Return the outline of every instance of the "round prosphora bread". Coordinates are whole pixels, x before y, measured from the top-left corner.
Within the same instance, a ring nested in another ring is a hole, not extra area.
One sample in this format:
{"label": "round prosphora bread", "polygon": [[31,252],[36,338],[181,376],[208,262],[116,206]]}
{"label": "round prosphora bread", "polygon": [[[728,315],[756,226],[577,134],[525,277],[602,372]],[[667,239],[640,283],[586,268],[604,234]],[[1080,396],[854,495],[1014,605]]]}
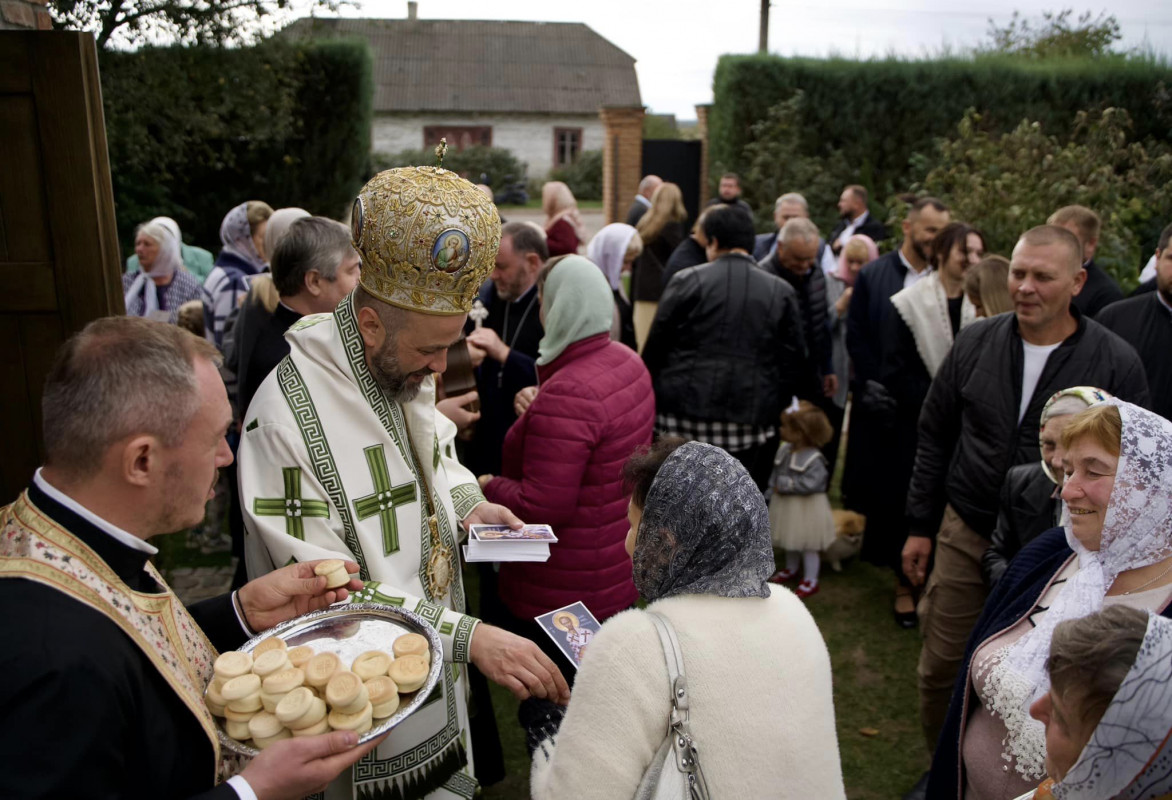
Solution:
{"label": "round prosphora bread", "polygon": [[314,570],[316,575],[325,576],[327,580],[326,589],[333,589],[346,586],[350,580],[349,575],[346,571],[344,562],[337,559],[327,559],[316,565]]}
{"label": "round prosphora bread", "polygon": [[278,735],[284,728],[283,723],[272,713],[261,711],[256,714],[249,720],[248,725],[251,738],[258,740],[264,738],[271,738]]}
{"label": "round prosphora bread", "polygon": [[277,704],[288,692],[303,685],[304,679],[304,672],[297,668],[289,668],[268,676],[262,681],[261,698],[264,709],[273,713]]}
{"label": "round prosphora bread", "polygon": [[230,705],[225,708],[224,718],[229,721],[236,722],[242,722],[246,723],[260,710],[260,706],[254,711],[241,712],[234,710]]}
{"label": "round prosphora bread", "polygon": [[328,724],[328,720],[324,716],[319,722],[306,728],[299,729],[291,731],[294,737],[313,736],[328,733],[331,729]]}
{"label": "round prosphora bread", "polygon": [[393,715],[399,706],[398,687],[390,677],[384,675],[373,678],[364,683],[372,706],[372,716],[376,719],[384,719]]}
{"label": "round prosphora bread", "polygon": [[334,674],[342,669],[341,661],[337,655],[329,652],[315,654],[303,667],[305,674],[305,684],[311,687],[318,688],[325,687]]}
{"label": "round prosphora bread", "polygon": [[338,671],[330,680],[326,688],[326,702],[334,710],[349,714],[359,712],[369,701],[368,693],[362,679],[353,672],[345,671]]}
{"label": "round prosphora bread", "polygon": [[275,715],[285,726],[295,731],[315,725],[320,721],[325,719],[327,711],[325,702],[311,693],[306,687],[298,687],[286,695],[277,705]]}
{"label": "round prosphora bread", "polygon": [[272,737],[253,737],[253,741],[256,747],[262,750],[281,740],[292,738],[292,732],[287,729],[283,728],[278,734]]}
{"label": "round prosphora bread", "polygon": [[287,651],[288,647],[285,641],[277,637],[273,636],[259,643],[252,651],[252,656],[254,660],[265,653],[275,650]]}
{"label": "round prosphora bread", "polygon": [[357,656],[350,669],[364,681],[368,681],[376,677],[387,675],[387,670],[392,660],[390,655],[382,651],[369,651]]}
{"label": "round prosphora bread", "polygon": [[396,684],[400,693],[408,693],[416,691],[426,682],[430,669],[430,663],[426,658],[420,655],[409,654],[398,657],[393,661],[388,669],[388,675]]}
{"label": "round prosphora bread", "polygon": [[252,656],[248,653],[237,651],[230,651],[221,654],[216,660],[213,667],[215,676],[222,684],[232,679],[249,673],[252,668]]}
{"label": "round prosphora bread", "polygon": [[243,699],[258,692],[261,687],[261,678],[253,674],[246,674],[231,679],[224,684],[220,691],[226,702],[230,704],[235,701]]}
{"label": "round prosphora bread", "polygon": [[408,633],[400,636],[393,642],[392,649],[395,658],[397,659],[406,655],[417,655],[427,658],[429,654],[429,644],[427,638],[419,634],[413,633]]}
{"label": "round prosphora bread", "polygon": [[293,667],[302,668],[314,654],[313,647],[303,645],[288,649],[287,654],[289,660]]}
{"label": "round prosphora bread", "polygon": [[252,673],[263,679],[273,674],[292,667],[285,650],[270,649],[266,652],[255,657],[253,662]]}
{"label": "round prosphora bread", "polygon": [[214,715],[222,717],[225,713],[227,702],[223,697],[214,680],[207,688],[205,692],[205,704],[210,712]]}
{"label": "round prosphora bread", "polygon": [[330,712],[328,717],[329,725],[333,730],[349,730],[361,734],[370,730],[373,725],[372,706],[368,701],[358,712],[348,713],[336,710]]}
{"label": "round prosphora bread", "polygon": [[250,736],[250,729],[247,721],[240,722],[229,719],[225,723],[225,731],[231,738],[243,741],[247,740]]}

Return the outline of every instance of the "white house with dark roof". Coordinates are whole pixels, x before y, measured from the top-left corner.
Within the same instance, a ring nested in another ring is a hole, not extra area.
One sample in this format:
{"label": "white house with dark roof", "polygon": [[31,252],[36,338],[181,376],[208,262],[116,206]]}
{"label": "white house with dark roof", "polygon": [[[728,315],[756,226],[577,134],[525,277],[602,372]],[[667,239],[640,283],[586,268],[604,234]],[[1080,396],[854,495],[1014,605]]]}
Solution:
{"label": "white house with dark roof", "polygon": [[288,35],[367,39],[373,53],[374,111],[372,150],[387,153],[431,147],[444,136],[452,147],[462,148],[476,144],[505,148],[528,164],[528,177],[541,179],[551,170],[569,163],[582,151],[603,149],[605,135],[599,114],[601,107],[641,107],[634,58],[582,23],[397,19],[305,19],[294,22],[285,30]]}

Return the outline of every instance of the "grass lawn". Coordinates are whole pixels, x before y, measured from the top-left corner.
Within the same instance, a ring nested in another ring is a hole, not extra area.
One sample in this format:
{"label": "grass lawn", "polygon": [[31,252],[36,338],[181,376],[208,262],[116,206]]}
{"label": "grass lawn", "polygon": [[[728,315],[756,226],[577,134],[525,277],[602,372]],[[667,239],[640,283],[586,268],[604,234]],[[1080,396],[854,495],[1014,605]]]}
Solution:
{"label": "grass lawn", "polygon": [[[858,561],[845,565],[841,575],[825,569],[819,594],[806,602],[821,630],[831,655],[838,734],[847,795],[852,800],[888,800],[899,797],[913,785],[928,763],[919,728],[915,668],[920,643],[918,632],[898,629],[891,616],[892,579],[889,572]],[[483,797],[510,800],[528,798],[528,764],[523,735],[516,719],[517,703],[508,692],[492,684],[494,705],[505,752],[507,776],[502,782],[484,790]],[[470,589],[469,596],[476,597],[476,590]]]}

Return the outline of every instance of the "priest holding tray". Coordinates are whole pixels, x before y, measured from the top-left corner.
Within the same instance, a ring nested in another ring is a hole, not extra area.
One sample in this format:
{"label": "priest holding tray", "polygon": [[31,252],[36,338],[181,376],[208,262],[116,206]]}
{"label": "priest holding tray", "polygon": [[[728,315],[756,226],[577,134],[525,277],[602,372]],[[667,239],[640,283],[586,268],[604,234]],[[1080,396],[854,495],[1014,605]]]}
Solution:
{"label": "priest holding tray", "polygon": [[486,502],[474,476],[457,461],[454,450],[455,425],[436,411],[434,374],[445,371],[447,349],[459,340],[474,298],[494,266],[501,235],[499,217],[491,201],[469,182],[440,167],[390,169],[374,177],[361,191],[353,209],[352,238],[361,258],[361,285],[331,313],[304,317],[289,330],[290,353],[260,387],[244,417],[239,469],[249,575],[257,576],[288,564],[338,556],[356,562],[365,587],[355,599],[403,607],[422,615],[439,633],[448,665],[431,701],[402,723],[376,752],[326,791],[327,800],[388,796],[414,798],[471,798],[477,786],[467,740],[466,663],[472,662],[488,677],[523,698],[533,695],[566,703],[570,693],[554,663],[532,642],[467,616],[457,550],[461,526],[496,523],[520,527],[520,521],[504,507]]}
{"label": "priest holding tray", "polygon": [[275,743],[240,772],[241,763],[222,757],[215,724],[203,700],[218,648],[233,649],[256,632],[346,598],[358,580],[331,591],[309,561],[274,571],[231,594],[185,609],[147,559],[157,550],[146,541],[152,536],[187,529],[201,522],[219,470],[233,460],[224,435],[233,418],[212,345],[172,325],[131,317],[96,320],[60,348],[42,395],[46,463],[16,501],[0,510],[0,643],[0,798],[202,798],[220,800],[286,800],[314,792],[377,745],[377,740],[358,747],[355,733],[342,731]]}

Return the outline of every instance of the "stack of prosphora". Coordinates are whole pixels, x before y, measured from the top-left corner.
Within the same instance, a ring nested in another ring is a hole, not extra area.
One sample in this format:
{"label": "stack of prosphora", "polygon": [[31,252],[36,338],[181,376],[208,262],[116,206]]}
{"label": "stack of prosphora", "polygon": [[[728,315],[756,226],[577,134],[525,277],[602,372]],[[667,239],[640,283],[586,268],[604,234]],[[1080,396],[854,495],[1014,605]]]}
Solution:
{"label": "stack of prosphora", "polygon": [[426,682],[430,669],[430,651],[426,637],[409,632],[396,638],[392,646],[392,655],[382,651],[369,651],[358,656],[347,670],[335,652],[316,653],[308,646],[289,647],[276,636],[260,643],[252,653],[234,651],[221,654],[214,664],[214,678],[204,694],[207,707],[216,716],[224,719],[226,734],[242,743],[250,739],[259,750],[285,738],[322,734],[332,730],[352,730],[361,735],[371,730],[376,722],[392,716],[399,707],[399,696],[415,692]]}

